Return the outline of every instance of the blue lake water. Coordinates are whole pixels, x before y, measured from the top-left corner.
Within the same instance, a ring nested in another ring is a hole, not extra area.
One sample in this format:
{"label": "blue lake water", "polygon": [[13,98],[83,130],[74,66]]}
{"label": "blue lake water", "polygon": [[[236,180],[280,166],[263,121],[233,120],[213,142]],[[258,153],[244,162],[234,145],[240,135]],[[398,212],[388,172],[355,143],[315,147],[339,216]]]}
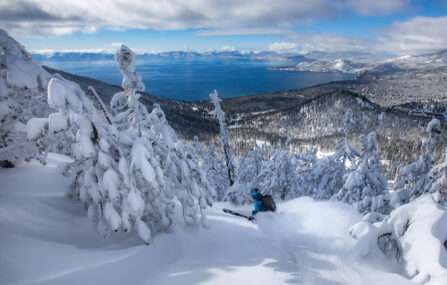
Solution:
{"label": "blue lake water", "polygon": [[[145,91],[153,95],[166,98],[193,101],[209,99],[209,94],[216,88],[221,98],[235,97],[254,94],[267,93],[303,88],[332,81],[352,79],[356,76],[351,74],[289,71],[268,70],[268,67],[293,65],[295,62],[283,61],[257,60],[242,58],[210,58],[170,58],[143,60],[136,60],[136,72],[141,75],[142,79],[146,86]],[[112,84],[121,85],[122,77],[115,61],[41,61],[44,65],[78,75],[90,77]]]}

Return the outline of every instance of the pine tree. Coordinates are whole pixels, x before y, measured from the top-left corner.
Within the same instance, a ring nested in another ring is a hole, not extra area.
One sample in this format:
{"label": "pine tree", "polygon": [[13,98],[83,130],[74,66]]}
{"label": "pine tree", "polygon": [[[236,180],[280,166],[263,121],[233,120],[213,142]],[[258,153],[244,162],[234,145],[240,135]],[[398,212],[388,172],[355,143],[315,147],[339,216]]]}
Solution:
{"label": "pine tree", "polygon": [[352,131],[354,127],[355,123],[352,117],[353,116],[351,108],[346,110],[344,121],[344,138],[337,144],[335,158],[340,160],[344,166],[348,160],[351,164],[354,164],[356,160],[359,156],[359,152],[350,144],[349,140],[349,136]]}
{"label": "pine tree", "polygon": [[425,193],[430,191],[431,185],[433,182],[429,174],[433,164],[433,158],[431,154],[431,149],[436,143],[441,132],[440,127],[440,121],[437,119],[432,119],[428,124],[426,128],[427,137],[422,142],[422,154],[419,156],[418,160],[400,169],[399,173],[400,179],[393,187],[396,191],[401,192],[399,196],[404,197],[401,203],[405,203],[418,197]]}
{"label": "pine tree", "polygon": [[274,153],[271,159],[265,162],[262,170],[258,177],[259,181],[260,189],[263,194],[270,194],[275,199],[279,199],[286,200],[295,198],[303,194],[298,192],[298,188],[297,186],[298,182],[296,174],[296,161],[289,154],[290,146],[289,148],[290,143],[285,147],[287,147],[286,151],[282,151],[279,145],[276,145]]}
{"label": "pine tree", "polygon": [[207,180],[206,175],[193,158],[191,147],[178,140],[173,130],[168,124],[161,108],[155,104],[153,110],[149,113],[144,105],[139,102],[140,92],[144,90],[144,85],[134,70],[135,54],[124,45],[116,52],[116,58],[123,76],[123,91],[114,95],[111,104],[116,114],[112,124],[100,120],[92,103],[79,87],[62,80],[52,79],[49,86],[48,101],[53,108],[58,108],[60,113],[67,114],[70,121],[67,132],[76,132],[76,142],[73,147],[75,162],[67,167],[67,173],[72,173],[74,180],[68,195],[80,199],[88,209],[89,217],[96,223],[98,231],[105,236],[111,231],[128,231],[135,229],[140,237],[149,245],[153,235],[168,229],[173,222],[175,201],[179,201],[182,207],[184,220],[187,224],[195,224],[199,222],[197,214],[201,214],[201,225],[208,226],[203,210],[206,206],[211,204],[215,194]]}
{"label": "pine tree", "polygon": [[257,148],[248,152],[248,157],[242,160],[242,162],[239,166],[239,170],[237,182],[245,184],[250,188],[257,188],[259,183],[258,178],[262,170],[262,166],[265,160],[264,156],[264,152],[258,146]]}
{"label": "pine tree", "polygon": [[17,163],[23,160],[29,160],[32,158],[37,158],[43,162],[43,157],[41,154],[45,146],[39,141],[33,141],[34,138],[39,138],[48,131],[48,119],[34,119],[29,125],[28,122],[31,118],[48,116],[50,111],[46,102],[46,97],[44,93],[46,89],[51,76],[42,68],[40,63],[33,59],[31,55],[26,51],[24,47],[8,35],[5,31],[0,29],[0,140],[0,166],[5,167],[12,167]]}
{"label": "pine tree", "polygon": [[313,192],[318,188],[314,184],[313,171],[312,171],[316,164],[318,160],[317,155],[318,148],[314,147],[310,152],[306,153],[294,153],[292,154],[297,165],[296,170],[298,191],[303,195],[316,197],[317,192]]}
{"label": "pine tree", "polygon": [[231,139],[227,133],[225,121],[225,115],[220,105],[220,100],[218,94],[215,89],[214,92],[209,94],[210,98],[215,107],[212,113],[218,119],[220,128],[220,133],[222,141],[222,145],[224,149],[225,158],[230,186],[234,185],[235,179],[235,172],[233,163],[232,159],[231,144]]}
{"label": "pine tree", "polygon": [[237,182],[228,190],[224,199],[225,201],[229,201],[236,205],[240,205],[252,202],[250,191],[255,188],[260,188],[259,175],[261,174],[263,165],[265,160],[264,156],[264,152],[258,147],[257,148],[248,152],[248,157],[246,158],[241,157],[239,167]]}
{"label": "pine tree", "polygon": [[347,170],[347,163],[350,163],[351,167],[355,167],[356,161],[360,154],[349,142],[349,136],[354,127],[355,123],[352,117],[353,116],[351,108],[346,110],[344,121],[344,137],[336,146],[336,150],[335,154],[321,158],[316,162],[311,175],[313,183],[313,197],[320,199],[327,199],[331,198],[335,199],[345,183]]}
{"label": "pine tree", "polygon": [[229,190],[230,185],[224,161],[219,157],[218,157],[216,153],[213,145],[208,146],[208,151],[204,157],[203,164],[203,168],[206,173],[209,182],[211,186],[215,189],[218,201],[223,201],[226,194],[228,188]]}
{"label": "pine tree", "polygon": [[447,148],[446,148],[444,156],[444,161],[433,167],[430,172],[430,177],[432,177],[433,182],[431,185],[429,193],[437,193],[438,199],[439,201],[443,201],[447,200]]}
{"label": "pine tree", "polygon": [[310,184],[312,188],[311,194],[314,198],[319,199],[329,199],[332,197],[342,188],[344,181],[343,177],[346,171],[346,166],[340,161],[340,157],[337,152],[336,154],[328,156],[323,157],[317,160],[316,161],[311,171],[310,178]]}
{"label": "pine tree", "polygon": [[346,180],[342,188],[337,195],[337,199],[351,204],[355,204],[357,208],[360,212],[373,211],[389,212],[388,206],[385,199],[376,198],[387,193],[387,182],[386,178],[382,176],[382,170],[380,164],[380,158],[377,153],[377,145],[375,132],[371,132],[367,138],[363,133],[359,138],[362,148],[359,159],[358,164],[352,166],[346,176]]}

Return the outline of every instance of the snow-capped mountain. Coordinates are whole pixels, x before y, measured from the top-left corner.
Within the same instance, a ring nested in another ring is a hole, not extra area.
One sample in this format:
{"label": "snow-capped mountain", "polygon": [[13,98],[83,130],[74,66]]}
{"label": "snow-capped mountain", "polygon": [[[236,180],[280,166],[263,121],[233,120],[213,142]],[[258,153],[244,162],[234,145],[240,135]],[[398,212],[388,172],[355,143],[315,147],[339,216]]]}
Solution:
{"label": "snow-capped mountain", "polygon": [[[245,50],[233,50],[229,51],[223,50],[216,50],[212,51],[201,52],[189,51],[177,51],[155,52],[147,53],[149,52],[139,53],[136,56],[138,60],[161,58],[186,58],[209,57],[234,57],[247,58],[256,57],[260,58],[267,57],[279,57],[296,56],[295,54],[283,53],[279,53],[271,51]],[[82,51],[36,51],[32,54],[37,60],[44,61],[52,60],[57,61],[70,61],[83,60],[87,61],[104,60],[114,60],[114,55],[113,51],[94,52]]]}
{"label": "snow-capped mountain", "polygon": [[[317,72],[332,72],[355,73],[359,74],[364,72],[381,73],[390,73],[404,70],[425,69],[447,66],[447,50],[437,52],[423,55],[408,55],[396,57],[380,58],[378,60],[376,56],[361,55],[363,56],[352,56],[346,55],[346,57],[333,59],[332,56],[323,55],[319,58],[314,58],[314,60],[299,62],[296,66],[284,67],[278,68],[284,70],[310,71]],[[305,57],[310,57],[313,55],[309,54]]]}

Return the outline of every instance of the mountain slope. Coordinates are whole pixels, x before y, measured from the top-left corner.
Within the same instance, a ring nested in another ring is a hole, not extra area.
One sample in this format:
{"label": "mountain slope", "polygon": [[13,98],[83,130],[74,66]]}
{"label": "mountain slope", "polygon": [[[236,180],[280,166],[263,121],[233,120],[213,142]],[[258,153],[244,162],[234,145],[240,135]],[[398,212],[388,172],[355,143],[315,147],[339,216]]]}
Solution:
{"label": "mountain slope", "polygon": [[[433,114],[416,114],[403,107],[382,107],[373,103],[366,98],[351,92],[339,90],[322,94],[295,106],[264,114],[247,117],[237,122],[237,125],[233,127],[233,137],[241,137],[244,145],[248,141],[265,140],[283,144],[287,137],[291,137],[297,150],[306,151],[317,145],[327,151],[333,151],[336,144],[343,136],[343,121],[345,112],[348,108],[352,110],[355,125],[350,139],[356,144],[359,134],[376,131],[379,144],[379,152],[387,161],[386,172],[389,178],[393,178],[398,168],[415,160],[421,148],[421,140],[425,135],[423,129],[431,118]],[[447,138],[444,131],[444,136],[434,151],[434,157],[440,160],[447,145]],[[243,143],[236,139],[236,143]],[[446,125],[442,124],[444,129],[446,129]]]}
{"label": "mountain slope", "polygon": [[[394,266],[381,259],[374,264],[360,260],[352,252],[355,243],[348,233],[350,226],[360,220],[361,216],[348,205],[332,202],[315,202],[308,198],[303,198],[278,205],[278,214],[258,214],[258,224],[252,224],[246,220],[223,213],[220,209],[231,205],[217,203],[213,208],[206,210],[210,221],[210,229],[187,229],[181,224],[174,225],[171,233],[157,236],[151,246],[146,246],[132,233],[115,233],[104,240],[96,231],[81,203],[64,196],[64,190],[70,181],[59,175],[56,164],[67,160],[63,157],[52,154],[46,167],[33,163],[23,165],[13,169],[0,169],[1,186],[0,191],[0,224],[2,231],[0,238],[0,284],[9,284],[120,284],[124,281],[130,284],[270,284],[413,284],[408,280],[389,270]],[[248,213],[251,208],[238,208],[242,212]]]}

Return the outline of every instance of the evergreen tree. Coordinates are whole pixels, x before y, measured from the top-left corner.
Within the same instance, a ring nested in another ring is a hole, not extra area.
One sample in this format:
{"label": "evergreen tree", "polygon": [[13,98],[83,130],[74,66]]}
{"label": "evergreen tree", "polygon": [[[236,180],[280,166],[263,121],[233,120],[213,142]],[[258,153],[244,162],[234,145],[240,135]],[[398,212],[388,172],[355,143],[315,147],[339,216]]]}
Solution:
{"label": "evergreen tree", "polygon": [[343,177],[346,171],[346,167],[340,159],[339,153],[337,153],[332,155],[323,157],[317,160],[316,161],[311,171],[310,178],[310,184],[312,188],[311,194],[314,198],[319,199],[330,199],[334,195],[342,188],[344,181]]}
{"label": "evergreen tree", "polygon": [[58,108],[60,113],[68,114],[70,121],[68,132],[76,131],[76,142],[73,148],[74,163],[67,167],[67,172],[75,177],[68,195],[80,198],[88,209],[89,217],[96,223],[98,231],[105,236],[112,230],[117,231],[135,229],[142,239],[149,244],[153,235],[166,230],[173,223],[175,201],[179,201],[182,207],[184,220],[187,224],[196,224],[200,213],[202,226],[207,226],[207,221],[202,209],[211,204],[215,194],[208,182],[205,174],[194,160],[189,146],[178,140],[172,128],[168,125],[164,113],[157,104],[150,114],[144,105],[137,100],[144,89],[141,79],[134,71],[135,54],[124,45],[116,52],[116,58],[123,76],[123,91],[114,95],[111,104],[116,114],[113,124],[99,119],[95,108],[79,87],[57,79],[52,79],[49,86],[48,101],[53,108]]}
{"label": "evergreen tree", "polygon": [[312,170],[313,197],[320,199],[328,199],[335,196],[342,188],[345,183],[348,161],[352,167],[355,167],[356,160],[360,154],[349,142],[349,136],[354,127],[355,123],[352,117],[352,109],[347,109],[344,120],[344,137],[336,146],[336,150],[335,154],[321,158],[315,164],[314,168]]}
{"label": "evergreen tree", "polygon": [[264,163],[262,171],[258,177],[259,181],[260,189],[263,194],[271,194],[272,198],[286,200],[295,198],[303,194],[298,192],[296,170],[297,165],[293,157],[289,155],[290,145],[290,140],[286,151],[282,151],[279,145],[275,145],[275,151],[272,158]]}
{"label": "evergreen tree", "polygon": [[218,94],[215,89],[214,92],[209,94],[212,102],[215,108],[212,112],[219,122],[221,139],[222,139],[222,145],[224,149],[225,158],[230,186],[234,185],[235,179],[235,172],[232,159],[231,146],[231,138],[228,136],[225,123],[225,114],[221,108],[220,103],[221,99],[219,99]]}
{"label": "evergreen tree", "polygon": [[303,195],[310,196],[315,196],[314,189],[316,189],[316,185],[314,185],[314,181],[312,171],[316,164],[318,160],[317,155],[318,148],[314,147],[310,152],[306,153],[296,153],[292,154],[297,165],[296,169],[297,181],[298,181],[296,186],[299,188],[299,192]]}
{"label": "evergreen tree", "polygon": [[26,51],[24,47],[8,35],[5,31],[0,29],[0,140],[0,166],[5,167],[12,167],[17,163],[23,160],[29,160],[32,158],[37,158],[43,162],[43,156],[40,155],[45,147],[40,141],[32,141],[32,139],[41,137],[48,129],[48,119],[34,119],[29,125],[28,122],[31,118],[48,116],[50,111],[46,100],[45,91],[51,76],[42,68],[40,63],[33,59],[31,55]]}
{"label": "evergreen tree", "polygon": [[430,191],[433,181],[430,176],[429,173],[432,168],[433,162],[433,158],[431,154],[431,149],[436,143],[441,132],[440,127],[440,121],[437,119],[432,119],[428,124],[426,128],[427,137],[422,142],[422,153],[419,157],[418,160],[400,169],[399,173],[400,179],[394,186],[395,191],[401,192],[401,197],[404,197],[401,203],[405,203],[418,197],[425,193]]}
{"label": "evergreen tree", "polygon": [[229,189],[230,185],[224,161],[219,157],[218,157],[216,153],[213,145],[208,146],[208,151],[204,157],[203,162],[203,169],[205,170],[208,180],[211,185],[215,190],[217,195],[217,200],[220,201],[224,200],[224,196],[226,195],[227,189]]}
{"label": "evergreen tree", "polygon": [[261,174],[264,161],[265,161],[264,152],[258,146],[257,148],[248,152],[248,157],[246,158],[241,157],[239,167],[238,166],[239,171],[238,172],[237,183],[232,186],[229,190],[226,195],[224,199],[238,205],[244,204],[252,202],[252,199],[250,194],[250,190],[260,187],[259,179],[259,175]]}
{"label": "evergreen tree", "polygon": [[371,211],[376,211],[389,212],[391,209],[384,209],[388,206],[383,199],[375,198],[387,193],[387,182],[386,178],[382,176],[382,170],[380,164],[380,158],[377,153],[377,145],[375,132],[371,132],[367,137],[363,134],[359,137],[362,147],[359,159],[358,164],[352,166],[346,176],[346,180],[342,188],[335,197],[340,200],[351,204],[355,204],[357,208],[360,212]]}
{"label": "evergreen tree", "polygon": [[446,148],[444,156],[444,161],[435,166],[434,166],[430,172],[430,177],[432,177],[433,182],[431,185],[430,189],[430,193],[437,193],[439,201],[443,201],[447,200],[447,148]]}

